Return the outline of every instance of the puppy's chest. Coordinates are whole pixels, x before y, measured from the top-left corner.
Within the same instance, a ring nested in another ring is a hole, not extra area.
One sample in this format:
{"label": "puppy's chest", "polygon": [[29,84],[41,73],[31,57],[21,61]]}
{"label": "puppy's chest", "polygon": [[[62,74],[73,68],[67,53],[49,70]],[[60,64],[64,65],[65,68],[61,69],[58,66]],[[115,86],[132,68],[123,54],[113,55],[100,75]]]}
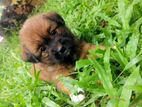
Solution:
{"label": "puppy's chest", "polygon": [[42,64],[34,64],[31,71],[31,72],[33,76],[35,72],[40,72],[40,79],[50,82],[54,82],[59,76],[69,76],[71,73],[72,72],[74,71],[74,66],[70,66],[69,64],[69,66],[57,65],[49,66]]}

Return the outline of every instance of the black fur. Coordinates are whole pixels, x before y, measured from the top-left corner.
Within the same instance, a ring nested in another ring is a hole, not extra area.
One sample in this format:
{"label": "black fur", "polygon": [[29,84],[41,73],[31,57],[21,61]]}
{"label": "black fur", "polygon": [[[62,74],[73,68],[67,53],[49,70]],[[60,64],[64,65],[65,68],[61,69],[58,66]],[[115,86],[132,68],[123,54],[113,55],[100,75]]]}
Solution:
{"label": "black fur", "polygon": [[27,62],[38,63],[40,62],[39,58],[32,54],[28,52],[26,54],[27,58],[26,62],[27,60]]}
{"label": "black fur", "polygon": [[40,58],[31,53],[29,49],[24,45],[23,46],[24,51],[23,49],[24,53],[23,51],[23,56],[27,56],[26,57],[22,57],[24,61],[29,62],[35,63],[39,63],[40,62]]}
{"label": "black fur", "polygon": [[[56,41],[52,41],[51,45],[49,45],[49,46],[51,50],[51,55],[49,55],[49,59],[52,61],[54,61],[54,63],[63,63],[70,64],[74,64],[77,59],[77,47],[74,43],[74,40],[70,37],[62,37],[60,40]],[[58,47],[55,45],[60,44],[62,45],[60,46],[62,46],[60,50],[59,50],[55,47]]]}
{"label": "black fur", "polygon": [[44,18],[47,19],[48,19],[55,22],[59,25],[65,25],[65,21],[64,20],[60,15],[56,13],[52,13],[52,15],[48,16],[45,15]]}

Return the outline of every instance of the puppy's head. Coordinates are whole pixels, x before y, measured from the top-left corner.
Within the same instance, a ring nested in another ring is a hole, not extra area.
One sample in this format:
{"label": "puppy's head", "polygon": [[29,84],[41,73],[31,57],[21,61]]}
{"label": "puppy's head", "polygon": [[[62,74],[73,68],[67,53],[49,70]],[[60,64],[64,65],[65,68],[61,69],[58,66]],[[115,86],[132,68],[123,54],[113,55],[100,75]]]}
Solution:
{"label": "puppy's head", "polygon": [[74,36],[68,28],[67,28],[63,19],[59,14],[55,13],[43,13],[45,14],[40,14],[36,16],[30,17],[32,18],[27,19],[22,28],[20,31],[20,37],[22,49],[22,57],[24,61],[26,61],[34,63],[43,63],[48,64],[67,63],[72,64],[77,60],[78,56],[78,52],[77,41],[74,37]]}

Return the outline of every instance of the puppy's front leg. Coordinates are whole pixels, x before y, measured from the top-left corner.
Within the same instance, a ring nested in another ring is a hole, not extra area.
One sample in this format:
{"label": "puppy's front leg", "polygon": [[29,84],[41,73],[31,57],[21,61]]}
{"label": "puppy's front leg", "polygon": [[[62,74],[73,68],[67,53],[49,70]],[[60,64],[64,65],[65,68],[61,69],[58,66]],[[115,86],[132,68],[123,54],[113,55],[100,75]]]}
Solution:
{"label": "puppy's front leg", "polygon": [[[85,97],[84,92],[81,88],[78,87],[76,91],[77,93],[77,95],[74,95],[73,91],[71,90],[74,90],[70,88],[69,90],[69,86],[68,88],[60,78],[61,76],[65,76],[63,78],[67,79],[71,79],[73,77],[69,76],[70,74],[74,69],[74,67],[70,66],[72,67],[68,66],[64,67],[66,66],[59,66],[58,70],[57,71],[54,75],[53,81],[54,79],[55,81],[55,83],[58,90],[61,91],[69,96],[70,96],[70,97],[72,101],[72,102],[77,103],[78,103],[84,100]],[[69,82],[70,83],[66,83],[69,84],[70,87],[74,88],[73,84]]]}
{"label": "puppy's front leg", "polygon": [[65,87],[64,83],[59,80],[55,82],[56,86],[59,91],[61,91],[66,94],[69,95],[71,94],[71,91],[66,87]]}
{"label": "puppy's front leg", "polygon": [[[73,94],[71,90],[73,89],[70,89],[67,87],[65,85],[60,79],[61,76],[64,76],[64,78],[68,78],[66,77],[72,78],[69,76],[70,74],[74,69],[74,67],[72,66],[56,65],[52,66],[48,66],[41,64],[34,64],[34,65],[31,71],[31,73],[33,76],[36,71],[40,71],[40,79],[46,81],[50,82],[55,84],[58,90],[64,93],[69,96],[70,96],[71,100],[75,103],[78,103],[82,101],[85,97],[83,93],[85,92],[80,88],[77,89],[78,94],[79,93],[78,95],[74,95],[74,92]],[[69,83],[67,84],[71,85],[73,84]]]}

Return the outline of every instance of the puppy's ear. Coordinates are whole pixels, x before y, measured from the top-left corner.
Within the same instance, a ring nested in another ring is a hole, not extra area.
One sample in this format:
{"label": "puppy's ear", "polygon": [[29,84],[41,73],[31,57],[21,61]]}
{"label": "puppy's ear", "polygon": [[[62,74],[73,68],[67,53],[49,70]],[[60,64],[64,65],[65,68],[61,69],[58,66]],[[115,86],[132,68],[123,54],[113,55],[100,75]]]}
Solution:
{"label": "puppy's ear", "polygon": [[58,13],[52,12],[53,13],[48,13],[48,14],[44,16],[46,18],[57,23],[59,25],[65,25],[65,21],[64,20]]}
{"label": "puppy's ear", "polygon": [[39,62],[39,58],[38,58],[27,50],[26,48],[22,47],[22,58],[25,62],[38,63]]}

